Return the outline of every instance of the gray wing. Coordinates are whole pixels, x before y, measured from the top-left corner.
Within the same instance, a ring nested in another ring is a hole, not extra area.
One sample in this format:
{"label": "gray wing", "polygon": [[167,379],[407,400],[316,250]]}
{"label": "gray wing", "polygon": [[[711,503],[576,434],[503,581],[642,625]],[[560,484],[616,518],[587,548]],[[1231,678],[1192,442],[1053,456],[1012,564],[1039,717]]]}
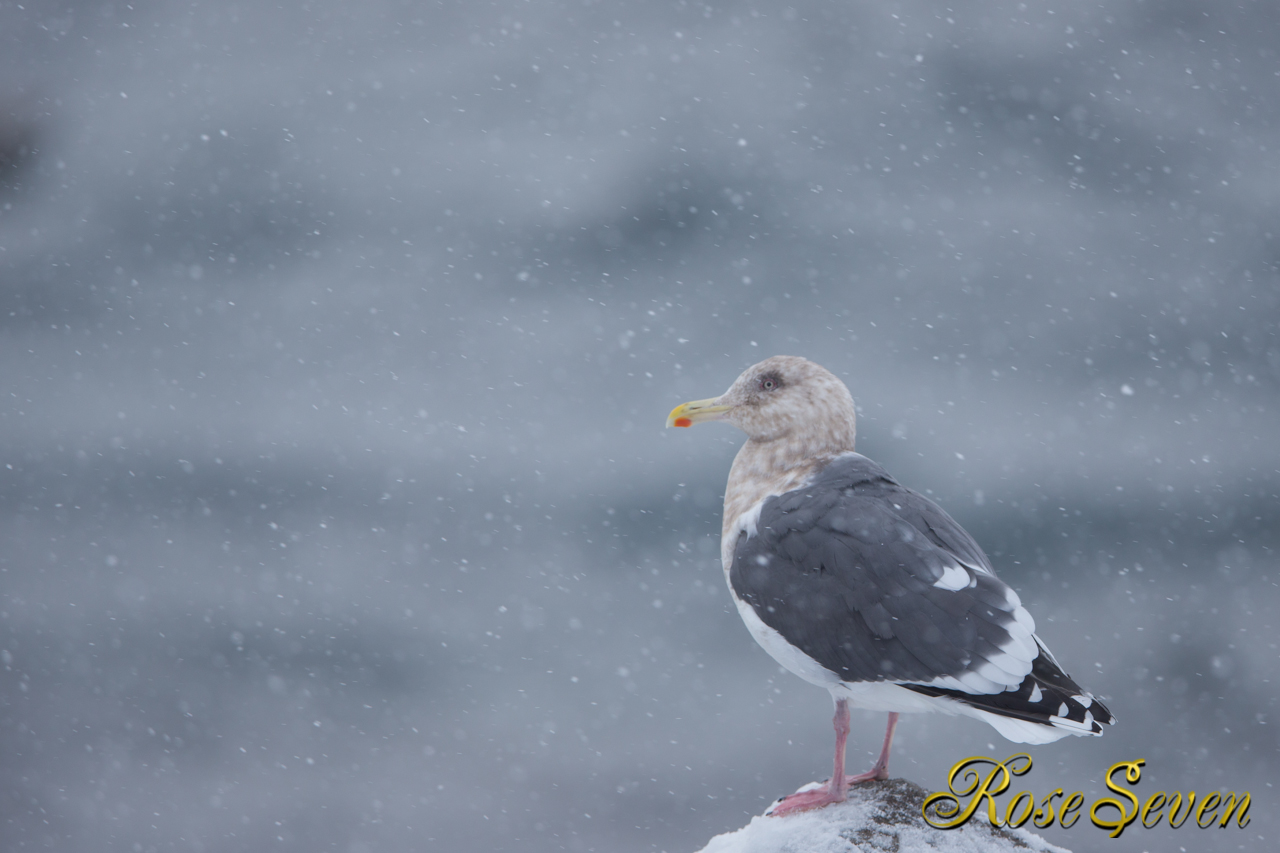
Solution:
{"label": "gray wing", "polygon": [[845,682],[882,681],[929,684],[975,694],[994,694],[1020,686],[1039,653],[1033,623],[1014,592],[996,578],[983,551],[957,523],[932,501],[897,484],[881,467],[858,454],[846,454],[827,466],[807,487],[765,500],[754,537],[743,533],[738,540],[729,579],[737,596],[748,603],[764,623]]}

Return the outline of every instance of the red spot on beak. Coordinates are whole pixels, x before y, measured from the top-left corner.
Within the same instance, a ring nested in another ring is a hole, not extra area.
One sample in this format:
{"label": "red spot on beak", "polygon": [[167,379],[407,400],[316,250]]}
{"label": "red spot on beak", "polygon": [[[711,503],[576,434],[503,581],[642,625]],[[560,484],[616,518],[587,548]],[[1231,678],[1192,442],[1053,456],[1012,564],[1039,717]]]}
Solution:
{"label": "red spot on beak", "polygon": [[679,417],[674,422],[675,427],[692,427],[692,420],[688,418],[684,417]]}

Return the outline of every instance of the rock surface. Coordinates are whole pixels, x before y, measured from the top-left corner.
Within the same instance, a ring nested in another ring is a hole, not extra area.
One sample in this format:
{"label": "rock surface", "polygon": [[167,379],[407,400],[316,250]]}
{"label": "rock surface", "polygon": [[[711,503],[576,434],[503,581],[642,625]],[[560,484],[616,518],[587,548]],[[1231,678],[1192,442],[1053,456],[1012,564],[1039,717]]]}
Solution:
{"label": "rock surface", "polygon": [[1049,853],[1070,853],[1025,830],[992,827],[983,815],[954,830],[939,830],[928,825],[922,818],[922,806],[926,793],[921,787],[902,778],[854,786],[846,803],[780,818],[757,816],[744,828],[714,837],[700,853],[914,853],[921,850],[931,853],[1002,853],[1006,851]]}

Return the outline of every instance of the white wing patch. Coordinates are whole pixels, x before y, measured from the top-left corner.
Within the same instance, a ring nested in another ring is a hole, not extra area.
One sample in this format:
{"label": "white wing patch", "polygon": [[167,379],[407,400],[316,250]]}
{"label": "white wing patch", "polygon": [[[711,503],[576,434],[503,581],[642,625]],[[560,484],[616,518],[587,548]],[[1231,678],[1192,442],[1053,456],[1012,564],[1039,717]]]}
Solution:
{"label": "white wing patch", "polygon": [[1084,721],[1080,722],[1071,720],[1061,715],[1049,717],[1050,725],[1042,728],[1050,728],[1076,735],[1100,736],[1102,732],[1093,730],[1094,720],[1092,712],[1086,712]]}
{"label": "white wing patch", "polygon": [[926,682],[917,682],[927,685],[978,695],[989,695],[1003,692],[1007,689],[1007,684],[994,682],[975,670],[966,670],[954,676],[948,675],[938,677]]}
{"label": "white wing patch", "polygon": [[738,516],[734,523],[722,537],[721,544],[722,565],[727,581],[732,565],[738,537],[745,531],[750,539],[758,534],[758,524],[764,502],[773,495],[769,495],[759,501],[745,512]]}
{"label": "white wing patch", "polygon": [[933,583],[933,587],[949,591],[958,591],[972,585],[973,579],[965,569],[957,564],[944,567],[942,576]]}

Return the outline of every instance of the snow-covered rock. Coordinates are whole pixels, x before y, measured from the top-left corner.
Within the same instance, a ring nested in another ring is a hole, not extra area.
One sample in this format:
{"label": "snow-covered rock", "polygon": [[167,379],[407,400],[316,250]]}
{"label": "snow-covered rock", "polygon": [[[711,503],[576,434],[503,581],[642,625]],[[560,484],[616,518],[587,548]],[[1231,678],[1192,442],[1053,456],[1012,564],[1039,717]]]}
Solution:
{"label": "snow-covered rock", "polygon": [[921,814],[926,793],[921,787],[902,778],[854,786],[845,803],[784,817],[757,816],[744,828],[714,837],[699,853],[890,853],[917,853],[1002,853],[1006,851],[1053,853],[1070,853],[1023,829],[993,828],[986,819],[973,819],[958,829],[940,830],[926,824]]}

